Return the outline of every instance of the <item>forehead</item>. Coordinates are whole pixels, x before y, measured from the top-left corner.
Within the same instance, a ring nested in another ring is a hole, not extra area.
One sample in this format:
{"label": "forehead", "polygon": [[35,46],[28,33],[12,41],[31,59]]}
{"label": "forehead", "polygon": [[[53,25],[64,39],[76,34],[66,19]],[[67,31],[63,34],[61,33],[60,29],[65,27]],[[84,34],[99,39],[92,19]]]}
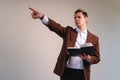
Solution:
{"label": "forehead", "polygon": [[74,16],[83,16],[83,13],[81,12],[77,12],[79,13],[75,13]]}

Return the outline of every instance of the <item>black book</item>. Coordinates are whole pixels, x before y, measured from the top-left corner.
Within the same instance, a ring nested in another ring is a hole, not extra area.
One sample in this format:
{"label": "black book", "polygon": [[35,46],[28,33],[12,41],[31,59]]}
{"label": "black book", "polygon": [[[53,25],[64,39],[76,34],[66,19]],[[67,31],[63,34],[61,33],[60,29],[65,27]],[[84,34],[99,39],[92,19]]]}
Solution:
{"label": "black book", "polygon": [[87,55],[96,56],[96,50],[92,44],[93,43],[87,43],[80,45],[80,48],[74,47],[68,47],[67,49],[71,56],[77,56],[79,54],[83,54],[83,53]]}

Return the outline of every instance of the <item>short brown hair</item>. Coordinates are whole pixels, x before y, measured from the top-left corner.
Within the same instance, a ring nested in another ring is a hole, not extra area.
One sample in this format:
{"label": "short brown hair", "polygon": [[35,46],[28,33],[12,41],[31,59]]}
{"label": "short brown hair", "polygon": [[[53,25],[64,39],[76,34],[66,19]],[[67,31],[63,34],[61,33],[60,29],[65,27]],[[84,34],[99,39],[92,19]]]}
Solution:
{"label": "short brown hair", "polygon": [[78,9],[73,13],[75,14],[81,12],[83,12],[81,13],[85,16],[83,17],[88,17],[87,11],[86,13],[83,9]]}

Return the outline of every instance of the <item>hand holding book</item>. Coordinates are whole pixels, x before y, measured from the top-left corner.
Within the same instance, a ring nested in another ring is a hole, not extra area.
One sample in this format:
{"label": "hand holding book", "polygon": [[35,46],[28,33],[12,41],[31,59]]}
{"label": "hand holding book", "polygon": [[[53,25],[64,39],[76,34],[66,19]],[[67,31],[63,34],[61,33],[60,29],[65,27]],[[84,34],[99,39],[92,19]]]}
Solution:
{"label": "hand holding book", "polygon": [[83,54],[79,54],[80,57],[85,60],[89,62],[91,61],[91,56],[89,55]]}

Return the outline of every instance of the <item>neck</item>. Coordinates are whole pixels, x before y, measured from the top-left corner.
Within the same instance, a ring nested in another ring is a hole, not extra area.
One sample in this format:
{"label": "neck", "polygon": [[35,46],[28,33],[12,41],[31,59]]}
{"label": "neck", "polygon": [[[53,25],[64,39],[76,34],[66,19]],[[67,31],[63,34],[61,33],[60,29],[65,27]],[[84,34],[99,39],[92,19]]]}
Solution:
{"label": "neck", "polygon": [[81,31],[83,31],[87,29],[86,25],[78,27]]}

